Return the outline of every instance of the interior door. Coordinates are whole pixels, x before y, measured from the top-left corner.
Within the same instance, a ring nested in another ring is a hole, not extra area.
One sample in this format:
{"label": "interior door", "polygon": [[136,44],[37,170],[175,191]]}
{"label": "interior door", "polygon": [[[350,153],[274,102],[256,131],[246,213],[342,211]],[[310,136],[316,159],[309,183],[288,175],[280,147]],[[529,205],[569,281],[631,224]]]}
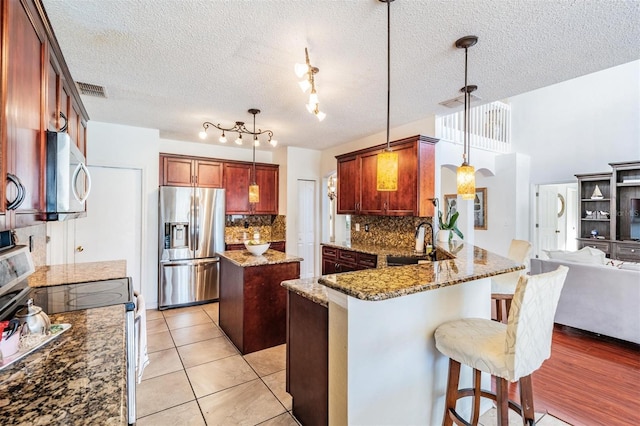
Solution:
{"label": "interior door", "polygon": [[536,249],[536,256],[540,257],[543,250],[557,250],[560,231],[558,228],[558,190],[555,185],[539,185],[537,192],[537,210],[536,208],[537,239],[538,243]]}
{"label": "interior door", "polygon": [[316,205],[316,189],[315,181],[307,180],[298,180],[298,255],[304,259],[300,265],[300,278],[309,278],[315,276],[315,241]]}
{"label": "interior door", "polygon": [[87,202],[87,216],[71,221],[75,229],[73,242],[75,247],[73,261],[75,263],[125,259],[127,263],[127,274],[132,277],[135,289],[141,288],[142,175],[142,170],[138,169],[91,166],[89,168],[92,178],[92,192]]}

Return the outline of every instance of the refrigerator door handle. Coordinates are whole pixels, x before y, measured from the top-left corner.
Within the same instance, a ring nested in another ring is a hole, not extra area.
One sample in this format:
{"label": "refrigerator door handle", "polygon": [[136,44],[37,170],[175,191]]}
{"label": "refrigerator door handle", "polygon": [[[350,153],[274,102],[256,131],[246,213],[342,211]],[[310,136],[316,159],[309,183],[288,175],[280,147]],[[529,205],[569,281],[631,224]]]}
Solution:
{"label": "refrigerator door handle", "polygon": [[195,243],[194,241],[195,247],[195,252],[199,251],[200,229],[200,216],[199,218],[200,210],[200,198],[198,197],[196,198],[195,209],[195,239],[194,237]]}

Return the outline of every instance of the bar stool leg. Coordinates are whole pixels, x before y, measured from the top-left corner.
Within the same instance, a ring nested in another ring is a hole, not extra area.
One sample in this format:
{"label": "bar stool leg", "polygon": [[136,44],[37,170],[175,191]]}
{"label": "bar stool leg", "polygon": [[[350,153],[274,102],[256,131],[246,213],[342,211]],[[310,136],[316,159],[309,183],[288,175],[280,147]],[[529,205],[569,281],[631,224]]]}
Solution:
{"label": "bar stool leg", "polygon": [[481,386],[481,371],[474,368],[474,392],[472,412],[472,418],[471,425],[477,425],[479,420],[480,407],[481,393],[482,393]]}
{"label": "bar stool leg", "polygon": [[502,378],[496,377],[496,393],[497,415],[497,426],[508,426],[508,403],[509,399],[508,390],[508,384],[507,380]]}
{"label": "bar stool leg", "polygon": [[456,404],[458,397],[458,389],[460,373],[461,364],[453,359],[449,359],[449,367],[447,388],[446,395],[445,408],[443,420],[443,426],[453,426],[453,420],[450,414],[450,410],[455,411]]}
{"label": "bar stool leg", "polygon": [[534,404],[532,384],[531,375],[528,375],[519,379],[519,383],[520,401],[522,409],[521,415],[523,420],[523,425],[528,426],[533,426],[535,422]]}
{"label": "bar stool leg", "polygon": [[493,300],[495,300],[496,319],[498,322],[502,322],[502,306],[501,299],[497,298]]}

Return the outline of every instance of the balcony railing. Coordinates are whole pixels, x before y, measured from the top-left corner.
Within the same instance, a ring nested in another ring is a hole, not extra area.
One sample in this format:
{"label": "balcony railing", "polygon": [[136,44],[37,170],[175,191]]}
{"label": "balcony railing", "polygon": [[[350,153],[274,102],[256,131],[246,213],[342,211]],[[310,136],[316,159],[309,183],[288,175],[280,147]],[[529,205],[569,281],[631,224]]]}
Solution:
{"label": "balcony railing", "polygon": [[[470,120],[469,124],[470,146],[491,151],[505,153],[511,151],[511,125],[510,106],[505,103],[496,101],[491,103],[470,108]],[[464,111],[437,117],[436,122],[438,137],[444,139],[458,143],[463,143],[464,137]]]}

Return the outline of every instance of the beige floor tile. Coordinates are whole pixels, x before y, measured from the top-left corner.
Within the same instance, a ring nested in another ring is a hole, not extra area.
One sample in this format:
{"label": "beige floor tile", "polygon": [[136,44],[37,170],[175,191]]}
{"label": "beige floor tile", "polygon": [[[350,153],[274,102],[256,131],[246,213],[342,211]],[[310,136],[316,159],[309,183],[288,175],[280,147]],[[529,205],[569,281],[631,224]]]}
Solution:
{"label": "beige floor tile", "polygon": [[299,426],[299,423],[295,419],[290,413],[285,413],[259,424],[261,426]]}
{"label": "beige floor tile", "polygon": [[183,346],[189,344],[222,336],[223,333],[214,323],[210,322],[209,323],[171,330],[171,334],[176,346]]}
{"label": "beige floor tile", "polygon": [[179,425],[200,426],[206,426],[205,422],[199,407],[196,401],[192,401],[148,416],[137,419],[136,426],[175,426]]}
{"label": "beige floor tile", "polygon": [[202,324],[213,323],[211,319],[204,311],[201,310],[196,312],[188,312],[164,318],[167,324],[169,329],[172,330]]}
{"label": "beige floor tile", "polygon": [[240,355],[236,355],[225,358],[186,369],[187,374],[197,399],[199,398],[258,378],[253,370]]}
{"label": "beige floor tile", "polygon": [[180,405],[195,399],[185,372],[180,371],[160,376],[144,381],[136,386],[136,403],[137,417],[142,417]]}
{"label": "beige floor tile", "polygon": [[170,332],[168,331],[160,331],[162,332],[147,333],[147,352],[150,353],[175,347],[175,345]]}
{"label": "beige floor tile", "polygon": [[164,350],[155,352],[149,354],[149,365],[144,369],[143,380],[147,380],[155,377],[184,369],[183,365],[176,349],[176,347]]}
{"label": "beige floor tile", "polygon": [[168,331],[168,328],[166,323],[164,319],[159,319],[151,320],[147,319],[147,323],[146,326],[147,330],[147,334],[155,333],[157,332]]}
{"label": "beige floor tile", "polygon": [[187,313],[202,312],[203,310],[202,305],[195,305],[197,306],[192,306],[177,308],[168,309],[161,311],[166,319],[170,317]]}
{"label": "beige floor tile", "polygon": [[255,425],[285,412],[284,408],[272,394],[261,380],[255,380],[250,382],[227,389],[199,399],[198,400],[206,421],[208,425]]}
{"label": "beige floor tile", "polygon": [[[492,408],[486,412],[480,417],[478,422],[480,426],[493,426],[497,425],[497,408]],[[509,424],[516,425],[522,424],[522,419],[514,410],[509,410]],[[544,416],[544,413],[535,412],[535,421],[538,422],[540,418]]]}
{"label": "beige floor tile", "polygon": [[262,377],[262,379],[269,388],[275,395],[288,411],[292,410],[292,398],[290,394],[286,392],[286,370],[281,370],[281,371]]}
{"label": "beige floor tile", "polygon": [[244,356],[247,361],[256,371],[260,377],[264,376],[286,369],[286,344],[280,345],[260,351],[251,353]]}
{"label": "beige floor tile", "polygon": [[233,355],[238,354],[238,352],[234,345],[225,337],[216,338],[179,347],[178,346],[178,351],[185,367],[188,368],[201,364],[213,361]]}
{"label": "beige floor tile", "polygon": [[207,305],[203,305],[203,309],[216,324],[219,324],[219,305],[216,301],[216,303],[209,304]]}
{"label": "beige floor tile", "polygon": [[163,312],[156,309],[149,309],[147,310],[146,311],[146,316],[147,320],[163,319],[164,317],[162,313]]}

